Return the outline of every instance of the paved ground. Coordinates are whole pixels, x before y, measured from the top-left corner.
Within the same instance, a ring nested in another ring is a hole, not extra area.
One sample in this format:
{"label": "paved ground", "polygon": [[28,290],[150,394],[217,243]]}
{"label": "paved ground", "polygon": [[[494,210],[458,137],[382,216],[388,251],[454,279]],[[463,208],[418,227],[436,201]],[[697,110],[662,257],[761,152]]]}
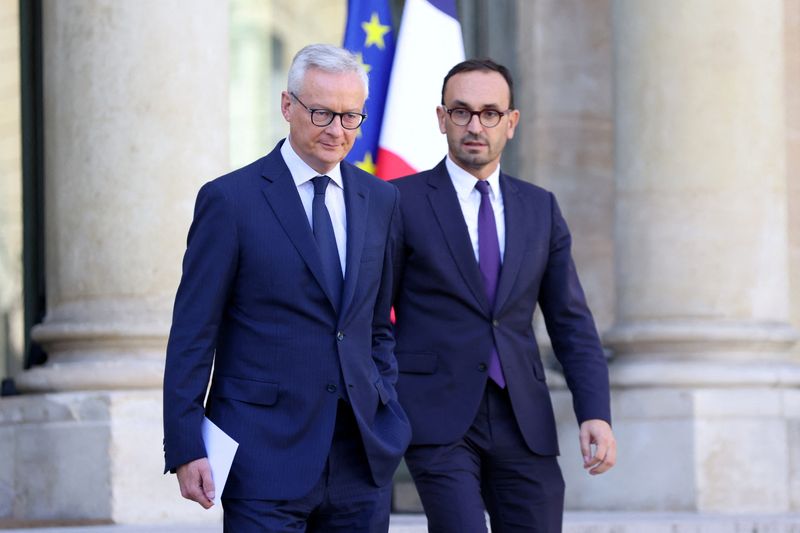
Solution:
{"label": "paved ground", "polygon": [[[677,513],[566,513],[563,533],[800,533],[800,513],[792,513],[761,515],[736,515]],[[0,529],[4,533],[221,533],[221,527],[217,524],[205,525],[113,526],[52,527],[48,528],[18,529]],[[389,533],[425,533],[426,523],[422,515],[393,515]]]}
{"label": "paved ground", "polygon": [[[31,528],[19,529],[3,529],[0,524],[0,530],[4,533],[222,533],[222,527],[218,524],[202,525],[198,524],[186,525],[177,525],[140,526],[124,525],[107,525],[64,527]],[[393,515],[391,520],[390,533],[423,533],[427,531],[425,518],[421,515]]]}

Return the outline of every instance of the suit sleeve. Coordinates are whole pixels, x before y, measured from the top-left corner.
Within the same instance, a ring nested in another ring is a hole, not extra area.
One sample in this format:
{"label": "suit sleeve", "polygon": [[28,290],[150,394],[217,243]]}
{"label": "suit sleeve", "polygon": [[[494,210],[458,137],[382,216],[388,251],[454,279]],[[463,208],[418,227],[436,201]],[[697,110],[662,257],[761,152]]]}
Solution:
{"label": "suit sleeve", "polygon": [[399,203],[399,191],[394,188],[394,202],[388,230],[381,281],[376,300],[373,318],[372,337],[372,353],[375,364],[384,382],[384,387],[392,400],[397,400],[397,395],[394,386],[398,378],[398,369],[394,352],[395,342],[391,320],[391,312],[393,295],[398,272],[395,268],[396,252],[401,226]]}
{"label": "suit sleeve", "polygon": [[611,423],[609,382],[607,365],[593,318],[587,304],[571,253],[571,235],[554,196],[550,194],[552,219],[549,257],[539,293],[539,301],[555,354],[562,366],[567,383],[573,398],[573,406],[579,423],[591,419],[601,419]]}
{"label": "suit sleeve", "polygon": [[215,182],[209,182],[199,191],[195,207],[194,218],[189,231],[181,281],[177,293],[173,313],[173,319],[167,350],[164,380],[164,429],[165,471],[173,471],[182,464],[206,456],[201,434],[201,423],[204,416],[204,400],[213,362],[218,330],[237,265],[237,234],[231,206]]}

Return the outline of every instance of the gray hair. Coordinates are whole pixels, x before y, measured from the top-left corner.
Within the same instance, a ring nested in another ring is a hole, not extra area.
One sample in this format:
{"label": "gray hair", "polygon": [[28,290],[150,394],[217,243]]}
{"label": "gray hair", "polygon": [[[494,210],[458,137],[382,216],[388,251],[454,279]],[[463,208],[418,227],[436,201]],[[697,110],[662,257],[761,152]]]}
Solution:
{"label": "gray hair", "polygon": [[312,44],[301,49],[295,56],[289,69],[287,87],[288,91],[299,95],[302,88],[306,72],[311,68],[316,68],[329,73],[344,73],[353,72],[359,75],[363,83],[366,97],[369,92],[369,85],[368,76],[362,64],[354,53],[336,46],[324,44]]}

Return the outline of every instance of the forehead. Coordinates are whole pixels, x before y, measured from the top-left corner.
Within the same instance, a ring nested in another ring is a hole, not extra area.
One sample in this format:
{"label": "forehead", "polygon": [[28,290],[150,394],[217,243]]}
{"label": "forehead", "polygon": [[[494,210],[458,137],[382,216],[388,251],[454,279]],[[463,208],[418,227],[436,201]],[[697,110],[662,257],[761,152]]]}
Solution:
{"label": "forehead", "polygon": [[446,85],[444,95],[445,104],[451,104],[456,101],[468,104],[475,109],[479,109],[492,105],[505,109],[510,105],[510,93],[508,85],[505,79],[500,73],[493,71],[471,71],[456,74],[449,79]]}
{"label": "forehead", "polygon": [[319,101],[332,99],[338,101],[345,100],[363,103],[365,99],[365,89],[361,78],[356,72],[330,72],[311,67],[307,70],[303,79],[301,92],[308,98],[314,98]]}

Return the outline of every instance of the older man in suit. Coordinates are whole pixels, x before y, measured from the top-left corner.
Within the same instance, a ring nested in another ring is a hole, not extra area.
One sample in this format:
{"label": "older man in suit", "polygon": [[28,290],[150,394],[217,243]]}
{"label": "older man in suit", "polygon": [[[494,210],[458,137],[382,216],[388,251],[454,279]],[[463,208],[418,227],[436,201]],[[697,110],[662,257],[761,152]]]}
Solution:
{"label": "older man in suit", "polygon": [[249,165],[204,185],[199,192],[183,265],[183,274],[176,298],[164,380],[164,420],[166,469],[177,472],[182,494],[208,508],[215,494],[200,428],[204,414],[240,444],[222,497],[225,531],[239,533],[276,531],[369,532],[388,531],[391,478],[410,437],[410,427],[394,391],[397,374],[390,314],[392,284],[389,247],[399,214],[397,189],[342,161],[352,146],[362,119],[368,87],[366,74],[355,55],[334,46],[313,45],[300,50],[290,67],[287,90],[282,93],[281,109],[290,133],[271,153]]}
{"label": "older man in suit", "polygon": [[455,66],[443,80],[442,105],[437,108],[440,130],[446,134],[449,148],[446,158],[434,169],[394,181],[401,193],[402,244],[397,255],[399,288],[395,302],[399,397],[412,423],[413,439],[405,458],[420,494],[431,532],[469,533],[486,531],[484,509],[488,510],[493,532],[561,532],[564,484],[556,458],[558,448],[554,418],[543,367],[531,323],[537,302],[541,308],[553,345],[571,391],[580,428],[580,447],[585,468],[597,475],[614,465],[616,450],[610,423],[608,367],[571,258],[571,236],[552,193],[504,174],[499,167],[504,144],[513,137],[520,113],[514,108],[512,77],[506,68],[490,60],[469,60]]}

